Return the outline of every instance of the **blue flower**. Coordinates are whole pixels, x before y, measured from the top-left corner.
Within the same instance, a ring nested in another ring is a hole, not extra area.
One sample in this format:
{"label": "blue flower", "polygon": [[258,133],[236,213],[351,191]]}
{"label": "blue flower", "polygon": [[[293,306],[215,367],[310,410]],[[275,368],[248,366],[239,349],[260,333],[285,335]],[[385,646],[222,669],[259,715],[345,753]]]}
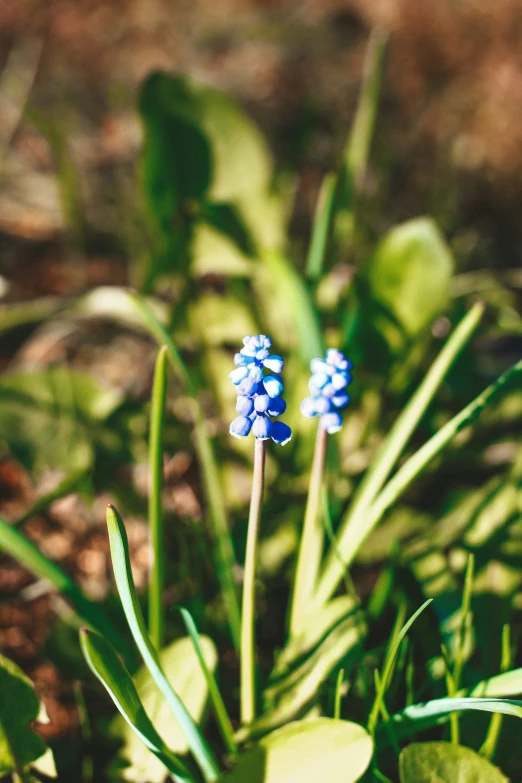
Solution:
{"label": "blue flower", "polygon": [[[230,424],[230,433],[235,437],[245,437],[252,431],[255,437],[262,440],[272,439],[282,446],[292,438],[290,426],[278,421],[271,421],[271,417],[276,417],[285,412],[286,404],[281,395],[284,389],[282,380],[279,376],[283,369],[284,362],[281,356],[270,353],[271,341],[266,335],[256,335],[243,338],[243,348],[233,357],[236,368],[228,376],[235,387],[237,395],[236,410],[240,415]],[[264,375],[265,368],[270,374]]]}
{"label": "blue flower", "polygon": [[252,423],[251,419],[243,415],[241,415],[232,421],[229,430],[230,434],[237,438],[241,438],[248,435],[252,427]]}
{"label": "blue flower", "polygon": [[338,431],[342,425],[342,417],[339,411],[347,406],[350,398],[345,390],[350,383],[352,378],[350,372],[353,364],[338,349],[327,349],[326,359],[314,358],[311,363],[312,376],[309,382],[310,396],[304,399],[301,404],[301,411],[303,415],[309,418],[319,415],[321,426],[330,434]]}

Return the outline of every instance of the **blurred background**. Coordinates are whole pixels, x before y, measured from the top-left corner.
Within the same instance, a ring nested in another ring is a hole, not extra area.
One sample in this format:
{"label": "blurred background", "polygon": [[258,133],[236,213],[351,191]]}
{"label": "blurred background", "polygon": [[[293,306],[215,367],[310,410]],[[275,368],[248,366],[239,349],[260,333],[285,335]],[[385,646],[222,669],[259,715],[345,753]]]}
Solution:
{"label": "blurred background", "polygon": [[[156,344],[130,313],[124,287],[133,286],[152,296],[157,313],[171,331],[194,378],[221,467],[221,479],[238,561],[242,561],[251,461],[248,443],[230,443],[227,433],[235,396],[226,379],[242,335],[265,330],[288,361],[287,400],[292,411],[306,391],[307,363],[325,341],[344,347],[357,363],[352,414],[333,459],[341,469],[331,481],[333,526],[373,452],[453,326],[478,297],[488,306],[481,330],[450,376],[439,405],[422,424],[418,444],[521,355],[522,19],[519,0],[423,0],[111,0],[6,0],[0,4],[0,515],[16,525],[116,617],[103,515],[107,500],[116,498],[125,512],[138,587],[147,584],[147,419]],[[440,544],[449,577],[442,589],[459,593],[450,571],[461,575],[466,551],[480,551],[485,614],[497,626],[515,616],[520,603],[522,537],[518,496],[504,487],[520,487],[522,400],[518,390],[489,418],[478,441],[463,436],[445,466],[436,465],[422,484],[362,554],[354,576],[360,595],[369,596],[397,539],[409,539],[442,520]],[[85,670],[53,595],[18,562],[0,557],[0,648],[30,672],[52,720],[41,732],[59,748],[60,765],[75,779],[79,714],[74,682]],[[191,439],[191,411],[179,379],[171,378],[166,438],[164,506],[171,526],[168,602],[189,604],[200,625],[219,637],[231,680],[238,674],[217,587],[200,470]],[[295,441],[269,458],[267,516],[261,571],[270,582],[262,596],[260,644],[267,669],[282,632],[283,609],[266,612],[286,591],[304,498],[314,433],[291,412]],[[338,169],[358,105],[371,30],[385,45],[375,123],[370,122],[369,155],[358,173],[356,209],[350,205],[318,275],[306,263],[316,203],[325,174]],[[383,247],[400,223],[429,259],[411,272],[408,253]],[[398,565],[400,589],[424,591],[422,566]],[[493,502],[496,512],[479,516]]]}

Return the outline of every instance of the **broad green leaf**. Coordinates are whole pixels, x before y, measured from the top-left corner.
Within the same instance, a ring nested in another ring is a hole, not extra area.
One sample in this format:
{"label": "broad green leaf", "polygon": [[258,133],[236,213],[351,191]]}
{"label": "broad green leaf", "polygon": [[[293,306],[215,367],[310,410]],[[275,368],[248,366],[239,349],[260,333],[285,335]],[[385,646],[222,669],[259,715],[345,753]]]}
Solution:
{"label": "broad green leaf", "polygon": [[348,617],[356,612],[357,606],[352,596],[338,596],[318,611],[309,613],[306,617],[302,632],[297,637],[291,637],[277,658],[271,677],[272,681],[287,674],[290,668],[302,659],[306,659],[337,625]]}
{"label": "broad green leaf", "polygon": [[25,770],[30,764],[43,756],[46,751],[46,746],[42,739],[29,728],[29,724],[37,720],[40,709],[40,704],[32,683],[16,664],[0,654],[0,775],[8,774],[20,770]]}
{"label": "broad green leaf", "polygon": [[[233,267],[238,257],[248,261],[256,246],[282,246],[282,212],[279,198],[272,193],[272,161],[263,138],[255,126],[230,97],[215,89],[184,76],[154,73],[145,81],[140,100],[140,109],[144,125],[144,145],[142,159],[142,180],[152,223],[156,231],[156,257],[147,277],[149,286],[158,274],[187,269],[193,260],[206,265],[204,243],[199,242],[199,232],[209,228],[228,241]],[[227,271],[227,242],[220,247],[219,271]]]}
{"label": "broad green leaf", "polygon": [[4,374],[0,381],[0,436],[12,454],[30,470],[41,470],[45,468],[60,468],[72,472],[90,467],[93,459],[93,440],[103,421],[119,407],[123,400],[123,395],[119,390],[101,384],[87,373],[61,366],[46,368],[33,372],[20,371]]}
{"label": "broad green leaf", "polygon": [[107,511],[107,521],[113,570],[123,609],[133,637],[153,680],[163,696],[179,725],[207,783],[212,783],[218,778],[219,770],[212,752],[205,739],[192,718],[183,702],[164,672],[157,654],[150,642],[133,580],[129,554],[128,541],[123,521],[115,508],[109,504]]}
{"label": "broad green leaf", "polygon": [[236,769],[220,778],[222,783],[318,783],[354,783],[364,774],[372,758],[373,746],[371,738],[363,727],[353,723],[327,718],[318,718],[291,723],[263,738],[256,746],[239,757]]}
{"label": "broad green leaf", "polygon": [[[208,696],[208,689],[205,677],[189,637],[184,637],[165,647],[159,654],[159,660],[163,671],[193,719],[198,724],[201,720]],[[186,738],[164,697],[159,690],[146,667],[141,667],[134,679],[138,695],[143,707],[155,728],[169,748],[177,755],[185,755],[189,749]],[[164,769],[159,760],[151,757],[147,750],[136,734],[120,717],[113,722],[113,732],[124,740],[124,744],[119,753],[129,764],[122,772],[123,777],[128,781],[146,780],[150,783],[161,783],[164,779]],[[214,644],[210,638],[202,636],[200,640],[206,664],[212,672],[217,664],[217,656]]]}
{"label": "broad green leaf", "polygon": [[[316,702],[320,694],[320,689],[336,667],[342,662],[348,672],[358,658],[362,641],[366,633],[366,627],[361,613],[357,612],[336,625],[333,629],[313,651],[309,656],[297,661],[298,665],[287,674],[269,685],[265,692],[265,709],[262,716],[255,721],[248,732],[252,736],[260,736],[293,720]],[[239,738],[246,732],[239,732]]]}
{"label": "broad green leaf", "polygon": [[363,269],[362,274],[372,301],[378,304],[410,338],[423,332],[447,305],[451,277],[453,270],[453,260],[449,249],[434,222],[428,218],[417,218],[393,228],[379,243],[375,251]]}
{"label": "broad green leaf", "polygon": [[508,779],[494,766],[488,761],[469,748],[446,742],[427,742],[425,743],[413,743],[402,751],[399,762],[401,783],[508,783]]}
{"label": "broad green leaf", "polygon": [[[178,760],[157,732],[150,719],[130,675],[118,656],[114,648],[101,636],[82,628],[80,639],[83,654],[91,670],[107,690],[124,719],[135,744],[139,747],[146,760],[152,767],[155,759],[150,756],[147,749],[156,757],[160,772],[159,781],[165,778],[165,767],[175,775],[177,779],[190,783],[192,779],[182,762]],[[123,774],[127,776],[127,769]],[[128,778],[134,780],[139,778]]]}
{"label": "broad green leaf", "polygon": [[513,670],[507,671],[479,683],[473,688],[469,694],[470,697],[496,697],[500,698],[513,696],[522,694],[522,668],[518,668]]}

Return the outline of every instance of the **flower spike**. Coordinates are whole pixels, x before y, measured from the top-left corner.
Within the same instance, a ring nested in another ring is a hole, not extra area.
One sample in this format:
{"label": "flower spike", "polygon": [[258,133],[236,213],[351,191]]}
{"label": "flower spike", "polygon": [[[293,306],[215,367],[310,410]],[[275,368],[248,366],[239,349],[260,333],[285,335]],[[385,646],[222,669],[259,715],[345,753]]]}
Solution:
{"label": "flower spike", "polygon": [[312,360],[311,365],[312,376],[309,382],[311,395],[303,400],[301,404],[301,413],[309,418],[319,415],[321,425],[330,435],[340,430],[342,425],[342,417],[340,411],[348,405],[350,397],[345,391],[351,380],[352,362],[345,357],[343,353],[335,349],[328,349],[325,359],[316,358]]}
{"label": "flower spike", "polygon": [[230,434],[238,438],[246,437],[251,431],[258,440],[266,440],[270,438],[279,445],[284,445],[292,438],[291,428],[279,421],[271,421],[273,417],[280,416],[286,410],[286,402],[281,398],[284,388],[280,374],[285,363],[281,356],[270,353],[271,339],[265,335],[245,336],[240,352],[235,354],[234,361],[236,368],[229,375],[230,381],[234,384],[237,395],[236,411],[240,414],[230,425]]}

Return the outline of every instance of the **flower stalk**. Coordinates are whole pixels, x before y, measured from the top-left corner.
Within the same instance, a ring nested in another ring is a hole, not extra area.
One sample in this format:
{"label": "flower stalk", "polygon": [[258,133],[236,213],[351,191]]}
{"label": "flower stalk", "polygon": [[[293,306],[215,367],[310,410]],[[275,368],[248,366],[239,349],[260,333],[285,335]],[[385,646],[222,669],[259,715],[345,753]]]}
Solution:
{"label": "flower stalk", "polygon": [[255,578],[261,507],[263,495],[265,464],[265,440],[255,438],[255,444],[253,482],[248,526],[243,585],[240,660],[240,700],[241,722],[244,726],[249,726],[255,718],[256,701],[255,696]]}
{"label": "flower stalk", "polygon": [[290,623],[290,636],[295,637],[302,629],[303,621],[313,596],[322,558],[324,542],[324,533],[320,514],[321,494],[327,451],[328,433],[319,420],[316,439],[307,501],[299,550],[296,573],[294,583]]}

